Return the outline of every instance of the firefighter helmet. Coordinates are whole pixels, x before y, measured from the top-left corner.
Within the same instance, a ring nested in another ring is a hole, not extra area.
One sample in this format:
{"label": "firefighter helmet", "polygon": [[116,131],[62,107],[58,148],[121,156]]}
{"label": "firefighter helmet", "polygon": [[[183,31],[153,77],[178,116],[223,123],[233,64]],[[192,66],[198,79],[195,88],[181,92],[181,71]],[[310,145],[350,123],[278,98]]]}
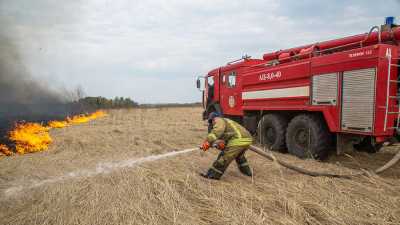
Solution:
{"label": "firefighter helmet", "polygon": [[208,117],[208,122],[211,123],[214,118],[222,116],[221,115],[221,114],[217,112],[211,112]]}

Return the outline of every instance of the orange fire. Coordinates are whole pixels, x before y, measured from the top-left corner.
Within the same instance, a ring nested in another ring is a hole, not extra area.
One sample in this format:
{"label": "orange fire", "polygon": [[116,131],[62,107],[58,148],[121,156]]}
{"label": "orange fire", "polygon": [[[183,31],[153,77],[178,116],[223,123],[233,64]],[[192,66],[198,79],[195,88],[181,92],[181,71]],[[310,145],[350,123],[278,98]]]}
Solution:
{"label": "orange fire", "polygon": [[63,128],[67,126],[68,126],[68,122],[66,121],[50,121],[48,124],[49,127],[52,128]]}
{"label": "orange fire", "polygon": [[[17,123],[12,131],[9,132],[9,139],[15,143],[15,151],[20,154],[30,153],[35,152],[47,150],[52,141],[52,139],[48,131],[53,128],[63,128],[68,126],[77,124],[86,123],[92,120],[106,116],[106,113],[103,111],[97,111],[88,115],[78,115],[68,118],[64,121],[51,121],[45,126],[39,123]],[[13,154],[6,145],[0,144],[0,152],[8,156]]]}
{"label": "orange fire", "polygon": [[99,118],[105,117],[107,115],[104,111],[98,110],[100,111],[97,111],[89,115],[89,118],[92,120]]}
{"label": "orange fire", "polygon": [[68,118],[65,120],[69,123],[67,124],[79,124],[86,123],[92,120],[103,117],[107,114],[103,111],[97,111],[89,115],[82,115],[84,114],[73,116],[72,118]]}
{"label": "orange fire", "polygon": [[87,116],[83,115],[77,115],[70,118],[69,116],[66,120],[68,124],[73,124],[73,125],[85,123],[89,122],[89,118]]}
{"label": "orange fire", "polygon": [[38,123],[20,123],[15,126],[14,130],[9,132],[9,139],[15,142],[15,148],[18,154],[22,154],[47,150],[49,145],[52,141],[52,140],[48,132],[50,128],[43,126]]}
{"label": "orange fire", "polygon": [[0,152],[7,156],[11,156],[12,155],[12,151],[10,151],[10,150],[6,145],[2,144],[0,144]]}

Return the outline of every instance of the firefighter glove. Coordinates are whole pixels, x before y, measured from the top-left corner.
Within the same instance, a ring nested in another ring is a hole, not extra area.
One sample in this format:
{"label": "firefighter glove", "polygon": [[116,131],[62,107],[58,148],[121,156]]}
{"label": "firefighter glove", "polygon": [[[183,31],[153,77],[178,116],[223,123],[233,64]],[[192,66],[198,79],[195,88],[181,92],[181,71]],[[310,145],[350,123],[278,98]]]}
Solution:
{"label": "firefighter glove", "polygon": [[210,143],[208,141],[204,141],[202,145],[200,147],[201,150],[206,151],[210,148]]}
{"label": "firefighter glove", "polygon": [[213,147],[214,147],[222,151],[223,150],[225,149],[225,141],[223,140],[218,140],[214,142]]}

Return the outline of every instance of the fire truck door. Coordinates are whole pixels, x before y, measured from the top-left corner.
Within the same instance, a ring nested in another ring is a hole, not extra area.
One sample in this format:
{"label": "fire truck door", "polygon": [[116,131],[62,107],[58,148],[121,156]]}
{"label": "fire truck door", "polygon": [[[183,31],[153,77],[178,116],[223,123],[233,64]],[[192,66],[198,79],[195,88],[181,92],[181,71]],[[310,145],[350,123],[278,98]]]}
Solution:
{"label": "fire truck door", "polygon": [[221,104],[223,111],[224,114],[229,115],[241,115],[242,99],[240,93],[240,78],[235,71],[229,71],[231,72],[226,72],[222,75],[221,90]]}
{"label": "fire truck door", "polygon": [[206,106],[208,106],[212,103],[213,103],[215,95],[215,87],[214,76],[208,76],[206,79],[206,88],[204,94],[204,98],[206,101]]}

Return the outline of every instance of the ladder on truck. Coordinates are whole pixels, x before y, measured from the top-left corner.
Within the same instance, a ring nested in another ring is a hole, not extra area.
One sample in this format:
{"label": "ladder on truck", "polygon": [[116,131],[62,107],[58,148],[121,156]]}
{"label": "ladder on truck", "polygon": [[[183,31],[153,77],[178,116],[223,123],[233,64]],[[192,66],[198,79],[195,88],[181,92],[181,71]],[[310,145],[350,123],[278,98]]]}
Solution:
{"label": "ladder on truck", "polygon": [[[386,49],[386,57],[388,61],[388,71],[387,80],[386,101],[385,113],[384,128],[384,132],[388,129],[394,129],[397,131],[395,132],[400,132],[400,96],[398,91],[399,85],[400,87],[400,82],[399,78],[396,80],[392,80],[391,77],[391,68],[394,67],[398,67],[400,70],[400,64],[394,64],[393,65],[392,60],[397,60],[397,62],[400,58],[392,58],[391,48]],[[392,127],[387,127],[387,124],[388,116],[392,114],[397,114],[397,118],[396,125]],[[389,101],[392,99],[396,99],[397,103],[398,111],[389,111]],[[396,94],[395,96],[390,96],[390,90],[391,84],[397,84],[396,87],[397,87]]]}

